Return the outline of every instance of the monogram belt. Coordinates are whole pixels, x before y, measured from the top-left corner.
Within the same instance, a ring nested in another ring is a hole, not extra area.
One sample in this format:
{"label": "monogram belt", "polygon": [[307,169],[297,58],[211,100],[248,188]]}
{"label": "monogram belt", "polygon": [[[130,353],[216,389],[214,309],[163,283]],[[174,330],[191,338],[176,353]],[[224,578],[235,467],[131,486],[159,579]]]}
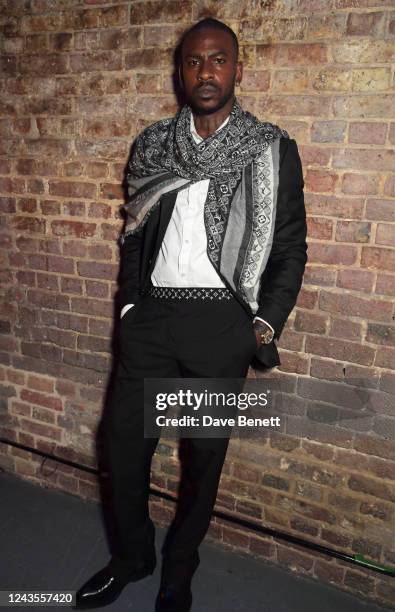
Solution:
{"label": "monogram belt", "polygon": [[147,295],[152,297],[173,300],[192,300],[190,301],[199,300],[228,300],[233,299],[233,294],[228,288],[213,288],[191,287],[193,288],[166,287],[150,286],[147,291]]}

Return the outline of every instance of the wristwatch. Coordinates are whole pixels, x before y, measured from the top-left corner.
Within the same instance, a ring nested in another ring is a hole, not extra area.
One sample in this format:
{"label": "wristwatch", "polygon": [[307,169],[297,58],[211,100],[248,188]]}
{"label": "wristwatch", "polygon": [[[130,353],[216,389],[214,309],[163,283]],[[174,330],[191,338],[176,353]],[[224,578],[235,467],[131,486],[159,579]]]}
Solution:
{"label": "wristwatch", "polygon": [[258,329],[260,333],[261,340],[261,344],[268,344],[273,340],[274,336],[273,330],[269,328],[266,324],[262,323],[260,323]]}

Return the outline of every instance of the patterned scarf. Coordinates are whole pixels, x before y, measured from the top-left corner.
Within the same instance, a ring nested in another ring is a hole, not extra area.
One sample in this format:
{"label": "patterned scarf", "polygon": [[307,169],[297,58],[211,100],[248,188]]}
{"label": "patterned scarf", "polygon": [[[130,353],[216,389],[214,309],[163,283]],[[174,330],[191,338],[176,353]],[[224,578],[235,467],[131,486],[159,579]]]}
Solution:
{"label": "patterned scarf", "polygon": [[159,203],[161,196],[166,193],[178,191],[197,181],[210,179],[206,201],[204,205],[204,218],[207,236],[207,254],[215,268],[250,305],[254,312],[257,308],[257,282],[269,255],[273,230],[277,182],[273,144],[277,143],[276,151],[278,163],[278,138],[288,136],[286,131],[273,124],[261,121],[243,109],[235,98],[228,122],[220,131],[214,133],[197,145],[193,139],[190,129],[191,108],[186,104],[175,117],[158,121],[144,130],[136,140],[127,171],[128,201],[122,206],[127,212],[127,222],[121,241],[127,236],[140,230],[148,220],[150,213]]}

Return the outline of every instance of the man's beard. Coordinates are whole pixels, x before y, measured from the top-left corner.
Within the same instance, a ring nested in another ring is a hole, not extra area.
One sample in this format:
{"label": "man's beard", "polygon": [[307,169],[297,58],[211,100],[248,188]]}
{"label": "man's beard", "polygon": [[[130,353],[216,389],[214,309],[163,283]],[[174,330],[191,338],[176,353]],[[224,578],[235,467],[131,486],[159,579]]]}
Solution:
{"label": "man's beard", "polygon": [[200,106],[196,101],[191,99],[187,100],[188,104],[196,115],[210,115],[216,112],[224,107],[228,101],[234,97],[234,82],[231,88],[222,95],[218,102],[214,107],[208,108]]}

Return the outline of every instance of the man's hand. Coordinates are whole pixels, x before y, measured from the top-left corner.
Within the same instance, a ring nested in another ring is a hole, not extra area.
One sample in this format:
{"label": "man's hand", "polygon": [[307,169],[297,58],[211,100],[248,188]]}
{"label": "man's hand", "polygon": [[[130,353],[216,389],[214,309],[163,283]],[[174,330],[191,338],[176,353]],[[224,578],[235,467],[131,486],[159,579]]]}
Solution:
{"label": "man's hand", "polygon": [[258,319],[256,319],[253,324],[255,334],[257,342],[257,349],[259,349],[261,345],[269,344],[273,339],[274,335],[273,328],[266,323]]}

